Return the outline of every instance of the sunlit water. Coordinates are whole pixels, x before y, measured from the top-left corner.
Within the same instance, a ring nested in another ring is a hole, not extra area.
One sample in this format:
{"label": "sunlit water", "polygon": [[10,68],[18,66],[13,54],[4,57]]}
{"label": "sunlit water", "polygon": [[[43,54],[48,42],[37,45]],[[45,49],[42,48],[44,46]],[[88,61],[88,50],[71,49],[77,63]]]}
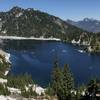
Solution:
{"label": "sunlit water", "polygon": [[49,84],[54,60],[55,60],[55,56],[56,54],[59,60],[59,64],[60,62],[61,67],[65,64],[69,64],[69,65],[74,76],[75,81],[76,85],[80,85],[80,84],[88,82],[89,79],[96,78],[100,78],[100,55],[91,55],[88,53],[87,53],[80,51],[80,48],[71,44],[64,43],[60,42],[50,41],[32,41],[28,40],[24,41],[20,40],[22,41],[11,41],[7,42],[5,46],[6,51],[10,53],[11,55],[10,59],[12,63],[11,70],[10,69],[10,74],[21,74],[28,73],[31,75],[32,75],[33,80],[35,80],[38,84],[42,86],[46,86]]}

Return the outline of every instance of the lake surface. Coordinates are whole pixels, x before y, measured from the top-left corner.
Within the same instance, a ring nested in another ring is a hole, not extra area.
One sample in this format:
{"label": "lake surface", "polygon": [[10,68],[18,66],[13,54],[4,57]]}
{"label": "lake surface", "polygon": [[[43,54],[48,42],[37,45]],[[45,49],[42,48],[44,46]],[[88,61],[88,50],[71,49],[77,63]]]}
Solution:
{"label": "lake surface", "polygon": [[50,81],[51,73],[53,65],[55,58],[55,54],[58,57],[61,67],[65,64],[69,64],[71,70],[74,76],[76,85],[80,85],[80,84],[88,82],[88,80],[96,77],[100,79],[100,55],[90,55],[89,53],[81,52],[79,47],[75,46],[71,44],[59,42],[52,41],[48,41],[26,40],[19,40],[21,41],[15,40],[10,40],[5,42],[4,49],[11,54],[10,61],[11,59],[12,64],[10,72],[10,74],[14,74],[15,75],[27,73],[32,75],[33,80],[37,80],[36,81],[39,85],[44,87],[48,85]]}

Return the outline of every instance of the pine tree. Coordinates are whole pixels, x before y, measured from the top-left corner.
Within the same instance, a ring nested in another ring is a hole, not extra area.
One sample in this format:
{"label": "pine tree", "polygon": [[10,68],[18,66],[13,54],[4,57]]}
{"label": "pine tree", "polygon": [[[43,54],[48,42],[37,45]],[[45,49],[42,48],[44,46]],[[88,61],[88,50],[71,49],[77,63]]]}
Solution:
{"label": "pine tree", "polygon": [[73,76],[69,67],[67,64],[65,64],[63,70],[64,82],[66,85],[68,82],[67,88],[68,86],[68,90],[71,90],[74,86],[74,81]]}
{"label": "pine tree", "polygon": [[60,70],[59,65],[57,61],[54,66],[53,72],[52,75],[52,87],[54,91],[54,92],[57,96],[59,100],[68,100],[68,98],[71,98],[71,90],[73,89],[74,85],[74,80],[72,76],[71,72],[68,65],[65,64],[63,69],[61,69]]}
{"label": "pine tree", "polygon": [[60,79],[60,70],[58,62],[56,61],[54,64],[54,66],[52,74],[52,87],[54,91],[54,95],[55,93],[57,96],[58,92],[58,88]]}
{"label": "pine tree", "polygon": [[68,65],[66,64],[65,63],[63,70],[62,71],[63,75],[62,88],[62,96],[63,100],[66,100],[71,97],[71,91],[74,87],[74,80],[72,74]]}

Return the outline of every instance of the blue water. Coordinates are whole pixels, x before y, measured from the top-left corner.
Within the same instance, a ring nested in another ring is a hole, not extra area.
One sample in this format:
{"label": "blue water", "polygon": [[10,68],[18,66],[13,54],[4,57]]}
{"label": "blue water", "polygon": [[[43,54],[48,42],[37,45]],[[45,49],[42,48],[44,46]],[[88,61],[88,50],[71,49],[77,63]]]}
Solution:
{"label": "blue water", "polygon": [[11,70],[10,69],[10,74],[21,74],[28,73],[32,75],[33,80],[35,80],[39,85],[44,86],[48,86],[48,85],[50,81],[51,73],[53,65],[54,59],[56,54],[59,60],[60,65],[62,66],[65,64],[69,64],[71,70],[74,76],[75,82],[78,86],[79,85],[83,83],[87,83],[89,79],[96,78],[96,77],[100,79],[100,55],[91,55],[88,53],[83,53],[79,52],[80,48],[71,44],[59,42],[57,42],[51,41],[53,42],[47,41],[34,41],[28,42],[26,41],[24,45],[19,42],[17,45],[17,43],[13,45],[16,47],[16,48],[8,46],[7,50],[11,55],[10,59],[12,63]]}

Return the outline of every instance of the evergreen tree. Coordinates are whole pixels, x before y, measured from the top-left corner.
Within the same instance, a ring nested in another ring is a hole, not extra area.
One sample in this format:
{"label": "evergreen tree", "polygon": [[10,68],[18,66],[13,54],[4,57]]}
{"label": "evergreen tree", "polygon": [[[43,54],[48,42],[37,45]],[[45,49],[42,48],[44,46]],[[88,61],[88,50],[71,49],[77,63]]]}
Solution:
{"label": "evergreen tree", "polygon": [[74,87],[74,80],[69,67],[67,64],[65,64],[63,70],[62,71],[63,75],[62,86],[62,96],[63,100],[68,100],[66,99],[71,98],[71,91]]}
{"label": "evergreen tree", "polygon": [[64,68],[62,69],[59,68],[59,66],[58,62],[55,62],[53,71],[52,76],[52,87],[54,91],[54,94],[57,95],[58,99],[61,100],[67,100],[71,98],[71,90],[72,90],[74,86],[74,82],[71,72],[69,68],[70,67],[65,64]]}
{"label": "evergreen tree", "polygon": [[57,96],[58,92],[58,88],[60,79],[60,70],[58,62],[56,61],[54,64],[54,66],[52,74],[52,87],[54,90],[54,94],[56,94]]}

